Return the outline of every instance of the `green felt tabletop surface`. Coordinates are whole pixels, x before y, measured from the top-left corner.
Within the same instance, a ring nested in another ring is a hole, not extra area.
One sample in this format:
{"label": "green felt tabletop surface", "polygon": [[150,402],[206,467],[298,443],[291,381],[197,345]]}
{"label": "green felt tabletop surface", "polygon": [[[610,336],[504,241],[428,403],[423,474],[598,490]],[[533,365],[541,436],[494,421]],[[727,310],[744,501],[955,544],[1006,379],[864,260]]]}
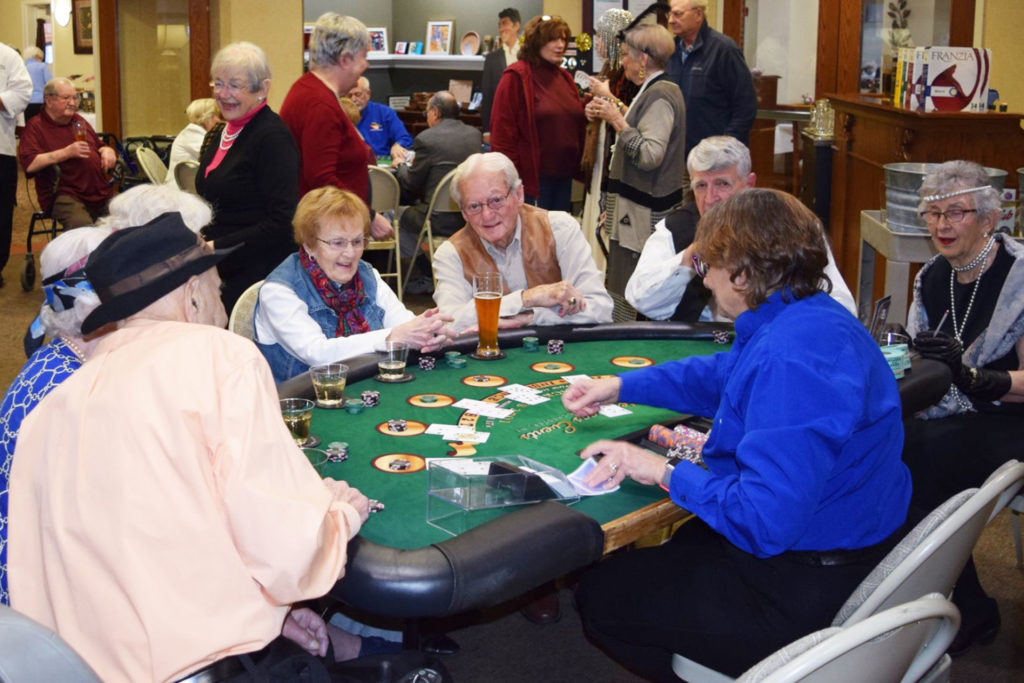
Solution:
{"label": "green felt tabletop surface", "polygon": [[[349,460],[339,463],[326,463],[321,469],[322,475],[344,480],[386,505],[386,510],[371,517],[360,533],[370,541],[398,548],[413,549],[450,538],[449,534],[426,523],[427,469],[409,472],[381,471],[373,466],[374,459],[391,454],[406,454],[427,458],[457,457],[453,445],[441,437],[424,433],[400,437],[385,433],[388,419],[404,419],[410,422],[408,433],[417,432],[415,422],[425,425],[475,422],[463,409],[447,405],[445,397],[487,400],[516,412],[506,419],[476,417],[475,429],[491,433],[487,442],[467,449],[466,456],[524,455],[569,473],[581,463],[577,451],[597,439],[615,438],[679,416],[672,411],[623,403],[633,414],[612,418],[600,415],[580,420],[564,410],[559,398],[568,385],[560,378],[564,374],[610,375],[629,370],[612,364],[612,358],[628,357],[619,362],[638,364],[637,358],[660,362],[689,356],[714,354],[729,348],[706,340],[647,339],[639,340],[585,341],[566,343],[562,355],[547,355],[544,343],[536,353],[518,347],[505,349],[506,359],[491,361],[468,359],[465,369],[451,369],[439,353],[435,370],[423,371],[411,363],[408,370],[416,380],[400,384],[383,384],[371,378],[352,383],[345,389],[345,397],[358,398],[364,390],[380,391],[380,404],[353,416],[345,410],[315,409],[311,432],[322,440],[323,447],[335,440],[349,443]],[[574,507],[594,517],[602,525],[667,496],[659,487],[643,486],[627,480],[617,493],[581,499]],[[501,387],[470,386],[463,379],[493,374],[507,383],[531,385],[551,400],[535,405],[525,405],[502,395]],[[530,368],[535,364],[563,363],[571,366],[550,375]],[[432,407],[411,404],[410,398],[424,394],[437,395]]]}

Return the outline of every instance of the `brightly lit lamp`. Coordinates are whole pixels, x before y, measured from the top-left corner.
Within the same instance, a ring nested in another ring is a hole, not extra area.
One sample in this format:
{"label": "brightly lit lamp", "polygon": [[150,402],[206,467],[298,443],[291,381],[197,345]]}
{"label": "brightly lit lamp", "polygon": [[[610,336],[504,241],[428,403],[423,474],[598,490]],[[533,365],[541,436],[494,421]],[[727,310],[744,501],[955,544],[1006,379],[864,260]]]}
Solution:
{"label": "brightly lit lamp", "polygon": [[52,13],[57,24],[65,28],[70,22],[72,9],[72,0],[52,0]]}

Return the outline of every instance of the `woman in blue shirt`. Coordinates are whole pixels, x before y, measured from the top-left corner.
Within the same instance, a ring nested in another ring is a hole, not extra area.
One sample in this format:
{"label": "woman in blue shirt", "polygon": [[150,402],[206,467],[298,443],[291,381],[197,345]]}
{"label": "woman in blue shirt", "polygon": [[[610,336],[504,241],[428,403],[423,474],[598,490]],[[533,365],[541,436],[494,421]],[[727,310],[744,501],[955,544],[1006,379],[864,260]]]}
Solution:
{"label": "woman in blue shirt", "polygon": [[673,467],[663,458],[625,442],[599,441],[584,449],[581,458],[605,453],[587,483],[615,486],[628,477],[642,484],[663,484],[675,502],[700,518],[686,524],[663,546],[623,554],[601,564],[582,578],[577,599],[587,633],[623,664],[654,680],[672,680],[671,653],[678,653],[728,675],[736,675],[786,643],[829,624],[846,598],[894,544],[905,521],[911,491],[909,474],[900,457],[903,436],[900,399],[891,370],[864,327],[821,289],[828,254],[817,217],[792,196],[772,190],[749,189],[713,208],[700,221],[695,244],[700,260],[695,265],[724,312],[735,320],[736,338],[730,351],[707,357],[692,357],[606,379],[575,383],[562,397],[567,409],[579,416],[593,415],[602,404],[619,401],[645,403],[714,418],[714,424],[702,453],[707,470],[687,461]]}

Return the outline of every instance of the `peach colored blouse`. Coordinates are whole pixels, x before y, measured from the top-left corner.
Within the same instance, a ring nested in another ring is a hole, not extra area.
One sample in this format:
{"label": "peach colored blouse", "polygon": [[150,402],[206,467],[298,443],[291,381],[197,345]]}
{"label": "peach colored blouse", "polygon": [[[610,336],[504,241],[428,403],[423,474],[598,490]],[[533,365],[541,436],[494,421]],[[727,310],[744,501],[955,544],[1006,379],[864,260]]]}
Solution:
{"label": "peach colored blouse", "polygon": [[346,484],[320,478],[294,443],[281,418],[274,384],[267,364],[250,340],[209,325],[135,320],[101,341],[81,369],[43,400],[22,426],[11,477],[9,568],[13,607],[58,632],[106,681],[172,680],[229,655],[258,650],[278,635],[291,603],[324,595],[344,571],[347,542],[362,524],[355,509],[340,499]]}

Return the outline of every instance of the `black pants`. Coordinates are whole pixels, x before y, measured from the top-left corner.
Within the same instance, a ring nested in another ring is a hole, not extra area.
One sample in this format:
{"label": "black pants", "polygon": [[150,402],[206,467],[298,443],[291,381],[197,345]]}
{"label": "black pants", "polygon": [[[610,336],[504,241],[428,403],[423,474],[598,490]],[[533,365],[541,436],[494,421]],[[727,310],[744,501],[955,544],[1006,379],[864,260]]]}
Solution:
{"label": "black pants", "polygon": [[16,201],[17,180],[18,178],[16,160],[14,156],[0,155],[0,272],[6,265],[9,258],[12,238],[13,216],[13,211]]}
{"label": "black pants", "polygon": [[[968,413],[935,420],[908,419],[904,421],[905,439],[903,458],[911,472],[913,484],[912,504],[922,512],[929,512],[960,491],[982,485],[987,477],[1001,465],[1012,458],[1019,458],[1020,445],[1024,442],[1024,418],[1001,414]],[[977,619],[982,619],[991,608],[989,599],[979,581],[973,559],[969,559],[954,588],[953,601],[962,612],[962,625],[968,626]]]}
{"label": "black pants", "polygon": [[896,534],[870,558],[840,566],[813,566],[792,553],[761,559],[742,551],[697,519],[683,525],[673,538],[661,546],[620,553],[583,575],[576,598],[586,633],[617,661],[653,681],[678,681],[671,670],[671,655],[675,652],[730,676],[736,676],[772,652],[801,636],[830,625],[839,608],[900,535]]}

